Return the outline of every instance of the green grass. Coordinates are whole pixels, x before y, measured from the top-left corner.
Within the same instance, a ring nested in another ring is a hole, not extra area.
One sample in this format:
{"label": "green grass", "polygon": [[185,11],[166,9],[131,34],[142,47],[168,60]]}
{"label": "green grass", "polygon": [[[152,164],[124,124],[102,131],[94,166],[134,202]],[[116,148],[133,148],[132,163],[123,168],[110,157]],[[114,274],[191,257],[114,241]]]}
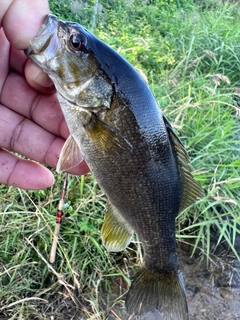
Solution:
{"label": "green grass", "polygon": [[[240,182],[239,167],[240,163],[239,142],[239,107],[235,99],[239,99],[240,85],[239,59],[240,55],[239,31],[240,26],[238,5],[225,2],[221,5],[214,1],[195,2],[183,1],[172,1],[168,9],[164,6],[165,1],[148,1],[152,3],[144,6],[141,1],[134,1],[131,6],[122,0],[114,1],[100,1],[101,7],[96,17],[94,33],[117,50],[135,66],[139,68],[147,75],[150,86],[165,113],[186,146],[190,156],[195,178],[201,183],[206,195],[195,205],[180,214],[176,222],[178,240],[190,243],[194,252],[199,252],[210,257],[214,248],[211,238],[211,231],[218,235],[218,240],[214,246],[224,240],[235,255],[240,258],[234,247],[235,240],[240,231],[240,209],[239,192]],[[52,266],[48,261],[55,225],[55,218],[64,176],[56,174],[56,182],[52,188],[40,191],[25,191],[4,185],[0,185],[0,318],[11,319],[57,319],[105,319],[110,315],[116,319],[122,319],[125,313],[123,305],[124,295],[130,282],[130,277],[142,262],[141,247],[137,237],[126,251],[116,254],[108,254],[101,243],[100,234],[106,199],[90,174],[84,177],[70,177],[66,198],[67,204],[63,218],[56,260]],[[79,9],[71,12],[70,3],[66,1],[50,1],[52,12],[67,20],[77,20],[87,28],[91,28],[95,1],[84,1]]]}

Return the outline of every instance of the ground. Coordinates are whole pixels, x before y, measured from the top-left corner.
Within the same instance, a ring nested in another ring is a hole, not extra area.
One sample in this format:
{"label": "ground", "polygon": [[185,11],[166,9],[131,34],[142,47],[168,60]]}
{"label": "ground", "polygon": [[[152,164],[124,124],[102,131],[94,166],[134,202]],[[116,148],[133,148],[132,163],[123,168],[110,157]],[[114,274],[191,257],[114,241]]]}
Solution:
{"label": "ground", "polygon": [[[227,319],[236,320],[240,320],[240,262],[234,257],[232,253],[226,250],[227,249],[223,244],[217,248],[216,253],[211,254],[210,258],[208,261],[205,256],[199,253],[192,258],[189,252],[189,246],[182,246],[178,248],[178,254],[185,281],[185,284],[189,308],[190,320],[223,320]],[[111,320],[120,319],[113,316],[111,316],[107,319]],[[127,320],[131,318],[126,315],[122,320]]]}
{"label": "ground", "polygon": [[221,320],[225,319],[240,320],[240,263],[229,254],[221,257],[212,256],[212,260],[207,268],[206,260],[203,258],[190,258],[187,252],[182,251],[181,256],[181,262],[184,275],[189,304],[190,318],[192,320]]}

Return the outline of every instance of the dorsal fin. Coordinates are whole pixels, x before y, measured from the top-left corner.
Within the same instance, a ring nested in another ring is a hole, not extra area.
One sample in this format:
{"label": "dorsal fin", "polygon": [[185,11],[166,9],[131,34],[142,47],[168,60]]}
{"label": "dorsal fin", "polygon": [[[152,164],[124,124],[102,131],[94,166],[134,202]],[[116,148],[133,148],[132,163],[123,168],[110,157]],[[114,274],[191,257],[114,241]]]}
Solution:
{"label": "dorsal fin", "polygon": [[180,208],[180,212],[196,202],[197,199],[201,198],[204,194],[202,189],[198,182],[196,181],[191,173],[191,169],[189,163],[189,158],[186,150],[182,143],[178,137],[175,133],[171,125],[165,117],[163,116],[164,121],[173,147],[177,157],[179,168],[180,177],[182,180],[183,187]]}

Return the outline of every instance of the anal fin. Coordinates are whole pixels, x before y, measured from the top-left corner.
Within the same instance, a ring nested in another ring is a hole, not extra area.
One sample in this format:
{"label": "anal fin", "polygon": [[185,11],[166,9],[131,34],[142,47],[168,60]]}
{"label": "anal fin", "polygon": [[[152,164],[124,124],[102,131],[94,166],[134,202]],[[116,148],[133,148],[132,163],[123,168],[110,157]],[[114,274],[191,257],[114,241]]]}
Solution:
{"label": "anal fin", "polygon": [[131,241],[131,237],[132,239],[133,232],[132,228],[128,225],[124,218],[118,213],[116,208],[113,206],[109,204],[108,209],[105,216],[104,221],[101,232],[102,239],[105,246],[108,251],[116,252],[124,250],[129,244]]}

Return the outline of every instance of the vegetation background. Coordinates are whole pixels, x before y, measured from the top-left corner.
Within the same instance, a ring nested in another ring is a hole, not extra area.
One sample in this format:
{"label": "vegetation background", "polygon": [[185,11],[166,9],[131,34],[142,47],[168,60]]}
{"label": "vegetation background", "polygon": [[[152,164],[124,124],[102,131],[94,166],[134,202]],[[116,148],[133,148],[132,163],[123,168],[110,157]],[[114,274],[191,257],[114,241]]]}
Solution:
{"label": "vegetation background", "polygon": [[[192,254],[205,255],[210,259],[221,242],[225,243],[238,259],[240,246],[236,246],[240,232],[239,170],[240,160],[239,143],[240,87],[240,8],[238,1],[204,0],[98,0],[98,7],[95,0],[78,1],[62,0],[56,1],[50,0],[51,12],[65,20],[74,20],[91,30],[100,38],[114,48],[137,68],[141,69],[147,76],[149,85],[163,110],[188,150],[195,176],[205,190],[205,197],[196,204],[179,215],[176,221],[177,236],[179,243],[188,243],[192,248]],[[130,283],[130,277],[142,261],[142,251],[137,236],[128,249],[121,253],[115,254],[108,254],[101,243],[100,232],[106,199],[91,175],[79,177],[70,176],[67,194],[67,204],[61,228],[61,236],[55,263],[51,265],[48,261],[55,224],[55,218],[64,176],[55,174],[56,181],[53,187],[46,190],[36,191],[25,191],[4,185],[0,185],[0,319],[105,319],[111,316],[115,319],[122,319],[124,315],[124,295]],[[212,242],[213,233],[216,240]]]}

